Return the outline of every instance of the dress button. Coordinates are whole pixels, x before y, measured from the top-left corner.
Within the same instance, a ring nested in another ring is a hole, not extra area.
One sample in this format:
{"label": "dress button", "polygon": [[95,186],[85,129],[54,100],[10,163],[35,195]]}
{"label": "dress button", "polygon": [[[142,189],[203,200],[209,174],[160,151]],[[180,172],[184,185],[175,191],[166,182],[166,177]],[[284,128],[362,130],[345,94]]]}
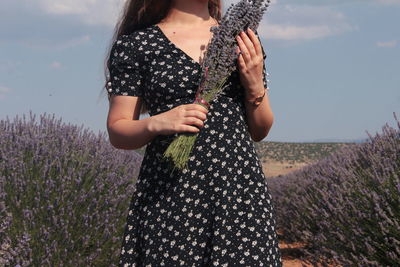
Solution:
{"label": "dress button", "polygon": [[112,93],[110,92],[112,92],[112,88],[111,87],[112,83],[110,82],[107,83],[108,88],[108,92]]}

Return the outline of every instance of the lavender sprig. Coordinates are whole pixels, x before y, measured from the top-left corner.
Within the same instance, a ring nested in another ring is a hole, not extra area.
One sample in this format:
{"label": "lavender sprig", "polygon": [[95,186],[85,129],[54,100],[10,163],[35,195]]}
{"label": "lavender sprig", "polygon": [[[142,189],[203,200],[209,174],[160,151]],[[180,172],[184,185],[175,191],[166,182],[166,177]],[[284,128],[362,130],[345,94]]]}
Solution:
{"label": "lavender sprig", "polygon": [[[237,53],[236,55],[237,45],[236,37],[240,32],[250,28],[255,32],[271,0],[243,0],[231,5],[221,20],[218,26],[212,27],[213,36],[207,46],[207,50],[202,65],[201,79],[194,103],[200,104],[208,108],[210,102],[223,92],[225,83],[236,67]],[[187,168],[187,163],[198,133],[183,133],[176,137],[167,148],[163,155],[164,158],[170,160],[173,164],[173,169],[182,169]]]}
{"label": "lavender sprig", "polygon": [[[208,46],[202,66],[202,72],[201,76],[203,77],[208,66],[209,78],[205,81],[204,88],[204,95],[206,95],[213,91],[214,88],[219,87],[220,83],[226,79],[236,68],[236,62],[237,56],[236,52],[237,46],[236,36],[242,31],[248,28],[252,29],[255,32],[258,27],[263,15],[269,6],[270,0],[265,1],[261,0],[256,0],[252,1],[248,0],[238,1],[238,4],[231,4],[225,15],[221,20],[219,26],[212,27],[213,37]],[[214,99],[224,90],[220,90],[210,94],[209,99]]]}

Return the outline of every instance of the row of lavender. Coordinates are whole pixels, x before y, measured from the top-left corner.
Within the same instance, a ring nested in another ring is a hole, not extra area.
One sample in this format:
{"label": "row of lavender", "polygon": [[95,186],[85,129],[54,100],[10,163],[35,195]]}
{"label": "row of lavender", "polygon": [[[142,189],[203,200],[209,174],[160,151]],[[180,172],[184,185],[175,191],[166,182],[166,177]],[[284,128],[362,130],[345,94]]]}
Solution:
{"label": "row of lavender", "polygon": [[97,135],[82,127],[66,124],[46,114],[40,116],[40,121],[36,122],[36,116],[30,112],[29,119],[24,116],[0,121],[0,266],[83,266],[115,266],[119,252],[122,234],[129,203],[134,187],[134,180],[138,173],[137,167],[141,159],[135,152],[118,150],[112,147],[102,132]]}
{"label": "row of lavender", "polygon": [[282,232],[282,238],[289,242],[302,242],[306,244],[303,251],[310,263],[337,264],[344,266],[397,266],[400,262],[400,124],[394,113],[397,124],[397,129],[385,124],[382,133],[373,136],[369,134],[368,142],[349,147],[345,147],[316,163],[278,179],[269,179],[268,183],[276,204],[278,226]]}
{"label": "row of lavender", "polygon": [[[114,150],[103,134],[96,135],[81,127],[64,124],[50,116],[42,115],[38,124],[31,112],[30,119],[16,117],[13,121],[5,120],[0,121],[0,266],[14,265],[29,266],[98,265],[115,266],[130,196],[134,189],[133,183],[138,171],[136,167],[141,159],[134,152]],[[278,224],[284,233],[283,237],[288,241],[301,241],[308,244],[304,251],[311,262],[323,259],[334,259],[343,265],[394,266],[400,261],[400,124],[397,120],[398,130],[385,125],[382,133],[370,138],[370,142],[350,148],[345,148],[318,163],[279,179],[268,180],[276,205]]]}

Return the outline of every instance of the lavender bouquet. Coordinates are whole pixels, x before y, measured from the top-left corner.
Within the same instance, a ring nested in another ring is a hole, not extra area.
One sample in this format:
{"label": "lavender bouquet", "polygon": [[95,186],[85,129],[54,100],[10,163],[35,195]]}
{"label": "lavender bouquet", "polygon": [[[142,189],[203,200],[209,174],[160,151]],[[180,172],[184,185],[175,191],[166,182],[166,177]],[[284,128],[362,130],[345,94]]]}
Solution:
{"label": "lavender bouquet", "polygon": [[[231,4],[226,13],[221,20],[218,26],[212,27],[213,36],[207,46],[207,50],[202,63],[202,67],[201,80],[193,103],[202,105],[208,109],[209,103],[219,95],[223,91],[225,83],[231,74],[236,69],[237,49],[237,44],[236,37],[240,32],[250,28],[255,32],[271,0],[242,0],[235,4]],[[178,168],[181,170],[187,167],[187,163],[198,133],[182,133],[174,139],[164,152],[163,158],[172,161],[174,169]]]}

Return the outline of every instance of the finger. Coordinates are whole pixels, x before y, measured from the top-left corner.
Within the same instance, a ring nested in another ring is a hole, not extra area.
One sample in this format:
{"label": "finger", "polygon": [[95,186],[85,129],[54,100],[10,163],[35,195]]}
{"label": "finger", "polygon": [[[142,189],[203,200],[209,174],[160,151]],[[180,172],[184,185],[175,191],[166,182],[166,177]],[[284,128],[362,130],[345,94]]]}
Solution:
{"label": "finger", "polygon": [[238,60],[239,57],[242,53],[239,46],[237,44],[236,47],[236,55]]}
{"label": "finger", "polygon": [[256,55],[256,53],[255,48],[252,41],[249,37],[247,33],[244,31],[243,30],[240,34],[241,37],[247,48],[249,52],[251,57],[257,56]]}
{"label": "finger", "polygon": [[205,108],[205,107],[201,105],[196,103],[191,103],[193,104],[184,104],[183,107],[185,111],[194,110],[198,110],[204,113],[207,113],[208,111],[209,110]]}
{"label": "finger", "polygon": [[262,55],[262,52],[261,43],[258,36],[249,28],[247,29],[249,29],[248,34],[248,35],[252,42],[254,46],[256,54],[258,55]]}
{"label": "finger", "polygon": [[236,46],[236,53],[239,57],[239,53],[242,51],[240,51],[240,47],[238,46]]}
{"label": "finger", "polygon": [[198,110],[204,113],[208,113],[208,109],[201,105],[201,104],[194,103],[192,104],[187,104],[187,109],[185,110]]}
{"label": "finger", "polygon": [[184,124],[193,125],[200,127],[203,127],[204,126],[204,122],[201,120],[195,117],[185,117],[184,122]]}
{"label": "finger", "polygon": [[249,62],[251,58],[250,55],[250,54],[244,42],[240,36],[239,34],[237,37],[237,41],[241,51],[242,52],[241,55],[243,58],[245,62]]}
{"label": "finger", "polygon": [[246,68],[246,64],[242,55],[241,54],[238,58],[237,64],[238,62],[239,68],[240,70],[244,70]]}
{"label": "finger", "polygon": [[200,111],[196,110],[191,110],[186,112],[185,117],[196,117],[202,120],[203,120],[207,119],[207,115],[204,113]]}
{"label": "finger", "polygon": [[191,132],[195,133],[200,132],[200,129],[194,126],[186,125],[181,125],[177,131],[180,132]]}

